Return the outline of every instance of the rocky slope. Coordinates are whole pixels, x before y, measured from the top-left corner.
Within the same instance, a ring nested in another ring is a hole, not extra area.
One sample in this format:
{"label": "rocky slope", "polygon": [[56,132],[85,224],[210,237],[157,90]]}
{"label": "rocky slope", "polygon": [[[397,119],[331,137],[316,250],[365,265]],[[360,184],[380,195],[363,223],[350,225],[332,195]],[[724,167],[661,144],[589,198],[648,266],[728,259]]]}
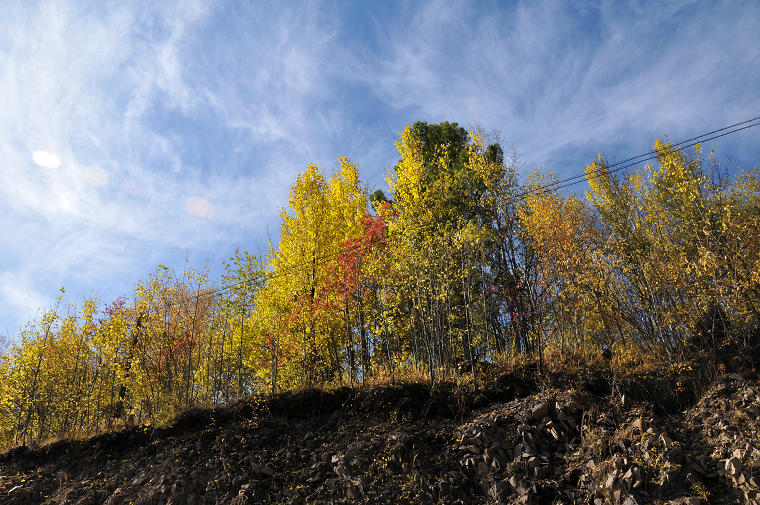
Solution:
{"label": "rocky slope", "polygon": [[385,388],[297,393],[218,409],[185,413],[172,427],[159,429],[139,427],[82,441],[63,441],[34,450],[19,447],[0,456],[0,504],[161,504],[188,505],[210,503],[253,504],[403,503],[638,504],[760,503],[760,386],[756,380],[730,375],[716,380],[696,402],[689,389],[659,378],[660,390],[645,379],[614,382],[603,374],[580,379],[556,377],[544,384],[528,375],[502,375],[491,388],[471,394],[446,383],[433,391],[421,383]]}

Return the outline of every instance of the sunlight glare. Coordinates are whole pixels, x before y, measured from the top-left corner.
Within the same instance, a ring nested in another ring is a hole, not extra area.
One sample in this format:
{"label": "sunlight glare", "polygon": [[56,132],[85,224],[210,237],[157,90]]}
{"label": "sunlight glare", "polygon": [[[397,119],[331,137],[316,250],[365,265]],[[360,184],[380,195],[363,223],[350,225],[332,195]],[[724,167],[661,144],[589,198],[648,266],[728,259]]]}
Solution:
{"label": "sunlight glare", "polygon": [[33,161],[38,165],[43,167],[50,168],[59,168],[61,161],[59,157],[51,153],[44,151],[35,151],[32,156]]}

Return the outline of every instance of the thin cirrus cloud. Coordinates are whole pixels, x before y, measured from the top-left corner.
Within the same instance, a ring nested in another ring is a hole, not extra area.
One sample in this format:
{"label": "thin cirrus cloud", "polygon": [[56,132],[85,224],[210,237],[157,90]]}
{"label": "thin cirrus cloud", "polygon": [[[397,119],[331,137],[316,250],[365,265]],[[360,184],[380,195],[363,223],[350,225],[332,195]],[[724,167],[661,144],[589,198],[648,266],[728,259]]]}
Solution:
{"label": "thin cirrus cloud", "polygon": [[639,3],[620,7],[620,3],[495,2],[303,3],[223,3],[204,1],[147,4],[127,1],[103,7],[80,1],[9,2],[0,21],[0,174],[0,208],[5,232],[0,240],[0,331],[12,332],[32,314],[34,304],[49,304],[62,284],[75,301],[95,289],[106,299],[128,294],[136,281],[160,263],[181,266],[186,256],[215,270],[236,247],[265,251],[269,237],[277,241],[278,216],[297,173],[313,161],[331,170],[337,156],[347,155],[361,167],[363,179],[373,188],[383,188],[384,175],[397,157],[392,142],[406,123],[451,120],[499,133],[503,144],[515,144],[524,160],[574,173],[598,151],[608,149],[630,155],[648,147],[656,134],[696,134],[760,108],[756,91],[760,86],[760,7],[755,1],[713,4],[697,2]]}
{"label": "thin cirrus cloud", "polygon": [[[0,92],[11,98],[0,109],[0,153],[5,161],[0,203],[23,246],[6,236],[0,243],[0,258],[5,258],[0,320],[10,321],[11,332],[29,316],[29,300],[47,300],[63,283],[74,300],[95,288],[107,297],[128,293],[136,280],[157,265],[192,253],[200,265],[207,259],[220,263],[245,237],[263,249],[266,233],[286,198],[288,186],[300,168],[331,151],[320,142],[320,131],[336,132],[337,115],[314,110],[314,103],[324,99],[334,69],[327,63],[332,52],[328,18],[316,8],[270,11],[250,8],[240,17],[232,9],[216,10],[204,2],[146,9],[132,2],[105,11],[76,2],[16,3],[0,23],[5,51],[0,52]],[[115,253],[111,244],[130,245],[129,253]],[[230,22],[238,23],[231,31],[223,28]],[[258,36],[250,34],[254,22]]]}
{"label": "thin cirrus cloud", "polygon": [[[24,311],[28,317],[35,315],[41,307],[49,305],[51,301],[50,297],[42,295],[35,290],[29,287],[32,282],[25,273],[19,272],[2,272],[0,275],[0,295],[5,303],[10,305],[18,310]],[[13,332],[17,329],[6,326],[0,328],[0,335],[13,336]]]}
{"label": "thin cirrus cloud", "polygon": [[759,83],[760,5],[755,2],[712,3],[698,2],[644,2],[624,5],[619,2],[577,3],[544,2],[519,2],[513,7],[486,13],[466,4],[428,3],[388,30],[388,52],[379,67],[367,69],[368,82],[387,103],[416,112],[419,116],[441,120],[455,115],[462,121],[475,121],[499,131],[505,141],[514,143],[530,162],[578,171],[578,166],[563,168],[564,150],[580,150],[587,156],[611,146],[633,149],[626,154],[638,153],[650,146],[654,136],[666,133],[688,136],[741,119],[760,108],[760,97],[749,90]]}
{"label": "thin cirrus cloud", "polygon": [[[152,54],[153,43],[146,41],[147,14],[133,7],[104,12],[63,2],[42,2],[11,5],[2,20],[2,51],[0,55],[0,92],[9,99],[0,108],[0,152],[3,162],[0,194],[7,230],[14,230],[0,241],[2,318],[10,332],[32,314],[30,306],[39,301],[48,301],[62,284],[74,285],[77,298],[96,286],[98,280],[141,261],[114,251],[113,244],[133,242],[137,257],[142,245],[158,237],[179,244],[182,239],[170,232],[177,227],[160,219],[168,213],[154,193],[170,185],[169,176],[153,167],[168,158],[176,146],[169,145],[156,157],[152,148],[142,147],[161,135],[142,124],[140,118],[124,114],[130,103],[147,102],[171,94],[172,73],[163,71],[168,62]],[[170,39],[178,24],[189,23],[192,9],[178,13],[151,13],[159,18],[166,14],[174,20],[166,38]],[[137,191],[131,194],[118,190],[129,180],[136,181]],[[154,76],[145,75],[144,67],[156,68]],[[117,278],[128,289],[134,281]],[[153,84],[143,89],[142,83],[151,76]]]}

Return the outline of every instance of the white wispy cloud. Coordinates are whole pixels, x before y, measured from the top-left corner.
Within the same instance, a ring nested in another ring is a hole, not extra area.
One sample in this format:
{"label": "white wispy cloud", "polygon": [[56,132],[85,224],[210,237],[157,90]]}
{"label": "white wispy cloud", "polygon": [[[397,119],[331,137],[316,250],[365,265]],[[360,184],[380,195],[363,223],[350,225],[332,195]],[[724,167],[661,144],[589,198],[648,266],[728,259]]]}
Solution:
{"label": "white wispy cloud", "polygon": [[296,174],[309,162],[332,158],[342,122],[341,112],[320,110],[320,102],[329,99],[340,73],[340,50],[335,43],[335,30],[329,16],[316,5],[290,9],[251,5],[221,10],[206,2],[184,2],[179,6],[126,3],[104,9],[75,2],[47,1],[11,5],[0,22],[3,39],[0,55],[0,95],[8,98],[0,108],[1,199],[11,233],[0,239],[0,257],[19,261],[24,254],[24,289],[10,286],[18,269],[1,270],[0,302],[24,311],[44,298],[24,294],[49,291],[56,280],[75,285],[77,293],[87,293],[86,287],[127,292],[137,276],[166,257],[194,250],[202,263],[208,253],[227,255],[241,239],[265,241],[267,228],[277,233],[276,217]]}
{"label": "white wispy cloud", "polygon": [[520,2],[512,9],[478,13],[470,3],[431,2],[413,11],[386,33],[388,52],[376,66],[373,61],[364,68],[367,81],[388,104],[406,111],[408,116],[432,121],[449,120],[480,123],[501,132],[506,142],[514,142],[531,161],[545,163],[562,158],[561,150],[617,145],[626,137],[641,137],[670,132],[679,135],[747,116],[747,109],[760,109],[760,96],[747,92],[747,85],[760,83],[758,22],[760,6],[754,2],[712,4],[686,1],[666,3],[652,2],[625,6],[617,2],[565,4],[554,2]]}
{"label": "white wispy cloud", "polygon": [[[5,321],[16,321],[14,315],[20,313],[26,318],[30,318],[37,314],[42,307],[50,306],[52,302],[49,297],[37,291],[33,286],[34,282],[26,274],[15,272],[0,272],[0,298],[4,302],[0,314]],[[11,337],[16,334],[17,327],[0,327],[0,334]],[[19,320],[19,324],[23,324],[24,320]]]}
{"label": "white wispy cloud", "polygon": [[[63,2],[42,2],[34,4],[20,3],[9,7],[0,21],[4,44],[0,56],[0,94],[7,98],[0,107],[0,197],[4,205],[6,234],[0,240],[0,255],[8,270],[0,269],[0,303],[15,310],[17,324],[32,314],[31,308],[51,301],[39,293],[50,292],[51,284],[59,281],[92,287],[106,272],[133,271],[149,254],[141,248],[192,247],[182,229],[191,226],[184,219],[187,188],[166,166],[174,168],[181,164],[176,145],[144,117],[148,109],[161,101],[185,115],[194,106],[178,60],[185,29],[205,13],[203,7],[186,4],[173,10],[147,9],[131,4],[109,11]],[[175,203],[178,212],[168,212],[167,202]],[[136,248],[131,251],[121,249],[128,244]]]}

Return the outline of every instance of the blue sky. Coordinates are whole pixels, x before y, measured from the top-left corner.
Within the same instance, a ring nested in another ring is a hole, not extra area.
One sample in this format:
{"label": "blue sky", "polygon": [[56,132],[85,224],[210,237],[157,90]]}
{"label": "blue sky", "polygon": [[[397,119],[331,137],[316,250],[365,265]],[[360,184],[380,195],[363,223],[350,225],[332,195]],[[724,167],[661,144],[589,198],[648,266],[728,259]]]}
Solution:
{"label": "blue sky", "polygon": [[[296,175],[311,161],[331,171],[342,154],[359,163],[363,180],[371,189],[385,188],[384,176],[397,157],[393,144],[404,125],[419,120],[477,125],[515,147],[523,162],[574,176],[600,151],[619,159],[646,151],[657,136],[687,137],[760,114],[760,2],[739,2],[455,2],[181,2],[3,1],[0,35],[0,333],[12,335],[42,307],[52,306],[61,285],[73,303],[94,292],[105,302],[130,293],[137,282],[161,263],[182,270],[187,256],[197,268],[209,264],[213,278],[236,247],[254,252],[267,249],[267,233],[277,239],[280,213]],[[749,168],[760,161],[760,132],[753,129],[718,141],[720,158]]]}

